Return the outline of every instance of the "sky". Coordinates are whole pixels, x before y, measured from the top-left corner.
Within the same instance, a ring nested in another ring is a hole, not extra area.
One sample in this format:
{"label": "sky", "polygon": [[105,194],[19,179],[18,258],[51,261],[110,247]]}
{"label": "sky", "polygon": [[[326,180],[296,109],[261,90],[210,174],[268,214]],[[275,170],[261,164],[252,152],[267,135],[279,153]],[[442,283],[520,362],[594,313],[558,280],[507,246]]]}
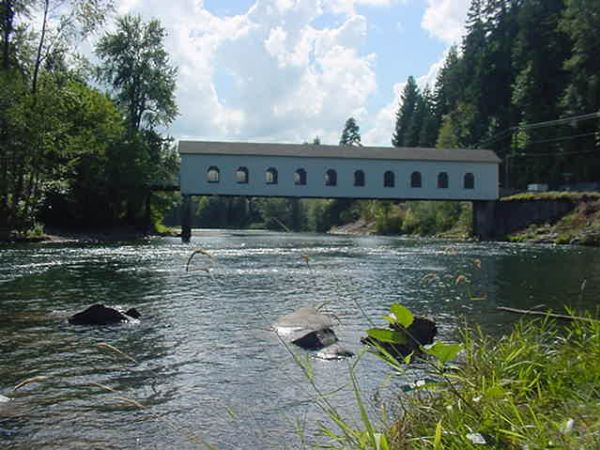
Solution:
{"label": "sky", "polygon": [[159,18],[167,33],[166,46],[173,64],[178,67],[177,96],[179,115],[167,132],[177,139],[297,143],[310,141],[317,135],[323,144],[338,144],[345,121],[352,116],[358,121],[364,145],[390,146],[401,91],[409,75],[413,75],[421,88],[432,85],[449,46],[460,41],[470,0],[117,0],[117,12],[139,14],[146,19]]}

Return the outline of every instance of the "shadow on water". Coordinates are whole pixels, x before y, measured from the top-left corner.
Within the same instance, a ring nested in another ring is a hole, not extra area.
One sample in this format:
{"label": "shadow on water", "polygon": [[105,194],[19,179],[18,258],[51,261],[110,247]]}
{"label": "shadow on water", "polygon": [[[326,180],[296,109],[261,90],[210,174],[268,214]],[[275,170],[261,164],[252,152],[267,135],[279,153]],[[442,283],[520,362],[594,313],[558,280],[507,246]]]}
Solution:
{"label": "shadow on water", "polygon": [[[0,247],[0,393],[14,398],[0,407],[0,439],[3,448],[73,448],[90,447],[197,448],[194,432],[221,448],[239,448],[242,435],[245,448],[277,448],[295,442],[293,421],[300,417],[309,430],[322,418],[297,366],[267,327],[279,317],[301,306],[322,304],[340,320],[337,335],[350,350],[360,350],[359,340],[369,323],[365,315],[378,322],[394,301],[405,304],[417,314],[432,316],[438,322],[442,339],[452,339],[463,317],[498,335],[519,317],[495,310],[498,305],[528,308],[543,304],[560,310],[565,302],[576,308],[595,307],[600,289],[600,252],[596,249],[541,247],[499,244],[459,243],[379,237],[348,237],[301,234],[220,232],[194,236],[192,246],[181,245],[177,239],[163,238],[135,244],[44,245]],[[140,324],[96,328],[67,326],[67,316],[97,302],[128,308],[134,306],[143,314]],[[378,388],[386,379],[386,369],[377,359],[366,356],[360,363],[359,377],[367,396],[377,398]],[[314,361],[315,377],[326,391],[348,383],[346,363]],[[344,388],[334,397],[341,410],[351,415],[354,408],[352,396]],[[47,380],[25,386],[14,393],[10,390],[18,381],[35,376],[48,376]],[[186,273],[185,266],[192,249],[201,247],[209,254],[195,257]],[[97,344],[107,342],[135,359],[135,363]],[[140,401],[142,409],[126,399]]]}

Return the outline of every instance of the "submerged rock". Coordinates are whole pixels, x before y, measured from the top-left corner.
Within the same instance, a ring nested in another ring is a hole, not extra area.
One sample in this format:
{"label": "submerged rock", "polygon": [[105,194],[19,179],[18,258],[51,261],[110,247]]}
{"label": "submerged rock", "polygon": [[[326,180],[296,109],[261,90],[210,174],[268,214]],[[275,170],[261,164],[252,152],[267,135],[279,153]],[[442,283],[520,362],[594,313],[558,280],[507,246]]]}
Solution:
{"label": "submerged rock", "polygon": [[282,317],[274,325],[275,330],[281,338],[298,346],[308,350],[318,350],[333,344],[338,340],[332,328],[335,321],[330,317],[321,313],[316,309],[312,307],[303,307],[292,313]]}
{"label": "submerged rock", "polygon": [[338,339],[333,330],[329,328],[326,328],[321,330],[309,332],[309,333],[299,338],[290,342],[302,348],[309,350],[318,350],[336,343]]}
{"label": "submerged rock", "polygon": [[77,325],[108,325],[134,321],[140,317],[139,312],[134,308],[129,309],[125,314],[113,308],[104,306],[103,304],[94,304],[83,311],[72,316],[68,320],[70,324]]}
{"label": "submerged rock", "polygon": [[328,360],[337,360],[355,356],[353,352],[343,347],[338,344],[335,344],[323,349],[316,354],[316,357],[321,359]]}
{"label": "submerged rock", "polygon": [[405,342],[398,344],[379,341],[371,337],[362,338],[361,342],[366,345],[370,345],[376,348],[380,347],[395,357],[404,357],[412,353],[416,353],[420,351],[420,347],[424,345],[432,344],[437,333],[437,328],[434,322],[430,319],[419,317],[415,317],[413,323],[406,329],[398,325],[390,325],[391,330],[402,332],[405,338]]}

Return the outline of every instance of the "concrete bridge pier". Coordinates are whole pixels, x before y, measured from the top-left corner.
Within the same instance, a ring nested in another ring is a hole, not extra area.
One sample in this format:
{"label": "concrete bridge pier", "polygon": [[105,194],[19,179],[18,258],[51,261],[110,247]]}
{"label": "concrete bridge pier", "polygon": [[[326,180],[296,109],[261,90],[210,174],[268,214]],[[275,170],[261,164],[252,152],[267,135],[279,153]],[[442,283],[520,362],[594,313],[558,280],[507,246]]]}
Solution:
{"label": "concrete bridge pier", "polygon": [[181,237],[183,243],[189,243],[191,238],[192,218],[192,212],[191,195],[183,195],[182,220],[182,228]]}
{"label": "concrete bridge pier", "polygon": [[473,216],[472,221],[473,235],[482,240],[494,240],[497,236],[496,210],[498,202],[494,200],[488,201],[473,201],[472,206]]}

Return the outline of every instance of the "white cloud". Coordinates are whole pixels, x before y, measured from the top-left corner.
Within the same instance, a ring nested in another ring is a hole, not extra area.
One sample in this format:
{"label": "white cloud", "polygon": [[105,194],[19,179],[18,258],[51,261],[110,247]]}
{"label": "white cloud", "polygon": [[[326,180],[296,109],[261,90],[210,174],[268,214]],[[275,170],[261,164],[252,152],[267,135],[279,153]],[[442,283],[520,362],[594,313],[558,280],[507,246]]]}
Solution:
{"label": "white cloud", "polygon": [[[121,14],[128,11],[159,17],[169,36],[166,44],[174,63],[179,67],[177,100],[181,114],[170,131],[177,136],[210,139],[242,139],[299,142],[312,139],[317,133],[325,143],[337,142],[339,131],[348,116],[365,117],[367,99],[376,89],[373,55],[360,53],[359,48],[366,42],[367,20],[352,9],[340,16],[340,24],[326,28],[315,28],[311,23],[331,6],[329,0],[257,0],[246,13],[222,18],[209,12],[200,0],[185,0],[169,3],[159,0],[127,0],[130,9],[120,10]],[[347,4],[388,4],[389,0],[356,0]],[[227,85],[223,87],[223,76],[227,77]]]}
{"label": "white cloud", "polygon": [[428,6],[422,18],[421,26],[433,36],[448,44],[458,43],[464,32],[464,25],[471,0],[427,0]]}

